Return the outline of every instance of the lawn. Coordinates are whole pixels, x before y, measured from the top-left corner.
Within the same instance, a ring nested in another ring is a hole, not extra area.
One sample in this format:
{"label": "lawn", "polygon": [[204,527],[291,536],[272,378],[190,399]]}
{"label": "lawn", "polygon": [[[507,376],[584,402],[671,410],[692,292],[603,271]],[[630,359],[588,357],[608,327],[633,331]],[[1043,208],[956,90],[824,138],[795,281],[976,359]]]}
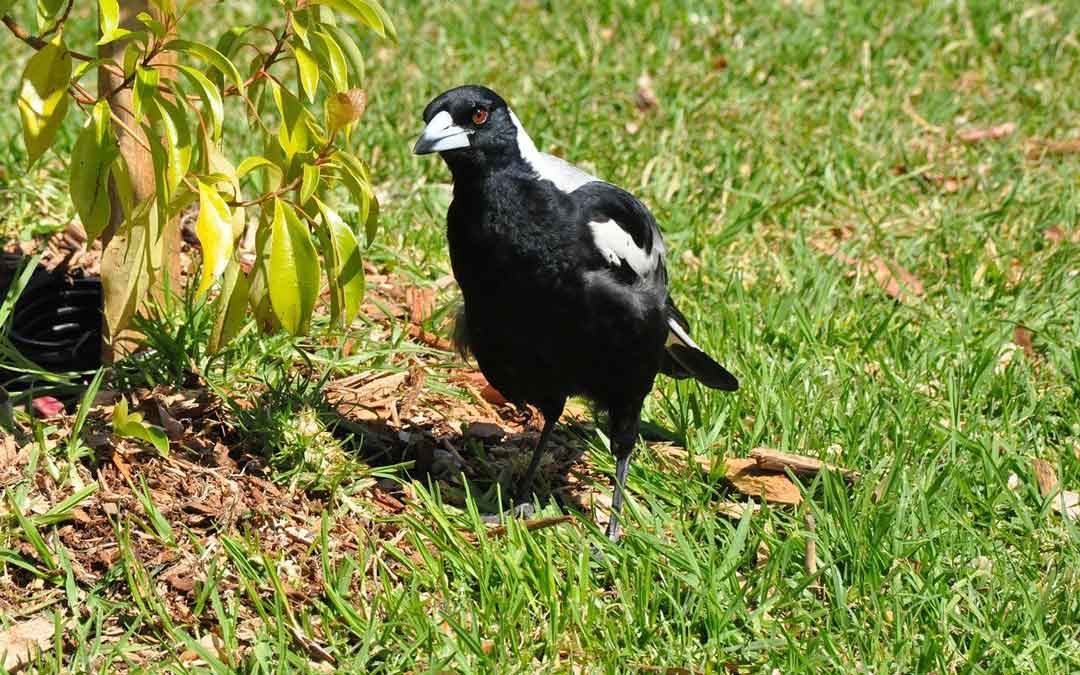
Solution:
{"label": "lawn", "polygon": [[[368,672],[1068,672],[1080,669],[1080,521],[1053,508],[1035,469],[1049,467],[1064,490],[1080,491],[1080,92],[1080,5],[1007,2],[596,2],[386,2],[401,37],[399,46],[364,36],[370,106],[353,141],[376,175],[383,216],[378,240],[369,250],[369,304],[346,340],[323,333],[302,341],[245,332],[225,360],[206,357],[207,310],[179,299],[144,326],[155,355],[106,373],[103,388],[147,405],[183,409],[184,438],[167,457],[108,434],[100,404],[71,443],[75,415],[43,422],[19,412],[0,452],[0,637],[19,624],[40,631],[40,671],[233,669]],[[647,431],[631,466],[625,537],[610,545],[595,520],[614,467],[603,437],[580,405],[568,416],[538,492],[539,514],[495,528],[484,519],[527,461],[528,419],[479,398],[459,357],[440,348],[455,300],[444,236],[449,174],[440,160],[410,154],[425,104],[439,92],[465,82],[484,83],[504,95],[540,146],[632,191],[652,209],[665,234],[673,293],[700,343],[740,378],[741,389],[732,395],[660,378],[645,411]],[[69,118],[58,153],[27,174],[17,115],[0,118],[0,226],[8,240],[41,237],[70,221],[64,162],[76,128]],[[805,455],[859,473],[850,481],[834,470],[797,478],[797,506],[750,498],[732,489],[724,466],[760,447]],[[381,400],[374,413],[343,423],[325,401],[323,384],[351,376],[341,387]],[[200,25],[251,20],[257,8],[241,2],[190,17]],[[3,32],[0,61],[20,64],[30,52]],[[0,80],[12,112],[17,68],[8,67]],[[434,304],[417,319],[424,331],[408,329],[411,308]],[[500,423],[509,438],[500,439],[477,421]]]}

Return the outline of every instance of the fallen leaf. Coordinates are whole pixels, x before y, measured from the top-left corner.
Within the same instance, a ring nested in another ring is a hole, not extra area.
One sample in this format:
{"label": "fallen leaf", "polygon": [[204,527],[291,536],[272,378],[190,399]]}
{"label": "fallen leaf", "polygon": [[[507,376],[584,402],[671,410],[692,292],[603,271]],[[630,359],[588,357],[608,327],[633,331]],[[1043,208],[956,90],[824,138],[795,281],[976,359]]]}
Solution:
{"label": "fallen leaf", "polygon": [[486,422],[475,422],[468,425],[466,435],[471,438],[482,441],[492,441],[496,442],[502,439],[506,433],[504,429],[497,424]]}
{"label": "fallen leaf", "polygon": [[871,261],[870,266],[872,267],[875,279],[882,288],[894,299],[903,301],[909,300],[911,295],[918,296],[924,296],[924,288],[920,280],[907,270],[895,262],[887,263],[881,258],[875,256]]}
{"label": "fallen leaf", "polygon": [[1056,225],[1054,225],[1043,231],[1044,238],[1048,241],[1055,244],[1060,243],[1066,239],[1061,229]]}
{"label": "fallen leaf", "polygon": [[184,434],[184,429],[183,424],[178,421],[169,413],[168,409],[159,402],[155,402],[156,407],[161,424],[170,440],[179,440]]}
{"label": "fallen leaf", "polygon": [[1071,519],[1080,519],[1080,493],[1073,491],[1062,491],[1059,495],[1055,496],[1051,504],[1052,508],[1060,514]]}
{"label": "fallen leaf", "polygon": [[484,400],[493,405],[506,405],[508,402],[506,398],[491,384],[486,384],[481,391],[481,396]]}
{"label": "fallen leaf", "polygon": [[986,128],[970,128],[957,132],[957,139],[966,144],[973,144],[988,140],[997,140],[1012,135],[1018,126],[1012,122],[1005,123]]}
{"label": "fallen leaf", "polygon": [[45,617],[37,617],[15,625],[4,631],[0,631],[0,655],[3,655],[3,667],[6,672],[14,672],[31,662],[39,652],[49,647],[55,631],[55,625],[53,620]]}
{"label": "fallen leaf", "polygon": [[1028,141],[1028,145],[1026,154],[1029,159],[1040,159],[1046,156],[1074,154],[1080,153],[1080,138],[1069,139],[1056,141],[1044,139],[1033,138]]}
{"label": "fallen leaf", "polygon": [[725,478],[739,491],[746,495],[761,498],[766,502],[790,505],[799,505],[803,500],[801,493],[786,475],[767,471],[759,467],[753,458],[727,458],[725,462]]}
{"label": "fallen leaf", "polygon": [[1041,496],[1045,498],[1054,493],[1058,486],[1058,481],[1055,470],[1051,464],[1043,459],[1033,458],[1031,461],[1035,474]]}
{"label": "fallen leaf", "polygon": [[42,396],[33,399],[31,405],[34,415],[39,418],[48,419],[64,415],[64,404],[54,397],[48,396]]}
{"label": "fallen leaf", "polygon": [[421,324],[431,317],[434,312],[435,306],[435,290],[431,288],[424,288],[413,286],[405,288],[405,296],[410,315],[410,321],[415,324]]}
{"label": "fallen leaf", "polygon": [[1036,355],[1033,345],[1033,332],[1027,328],[1021,325],[1017,325],[1014,329],[1013,334],[1013,342],[1017,345],[1022,348],[1025,355],[1028,359],[1034,359]]}
{"label": "fallen leaf", "polygon": [[647,73],[643,73],[637,80],[637,90],[635,99],[635,103],[638,109],[642,111],[651,111],[659,108],[659,100],[654,90],[652,78]]}

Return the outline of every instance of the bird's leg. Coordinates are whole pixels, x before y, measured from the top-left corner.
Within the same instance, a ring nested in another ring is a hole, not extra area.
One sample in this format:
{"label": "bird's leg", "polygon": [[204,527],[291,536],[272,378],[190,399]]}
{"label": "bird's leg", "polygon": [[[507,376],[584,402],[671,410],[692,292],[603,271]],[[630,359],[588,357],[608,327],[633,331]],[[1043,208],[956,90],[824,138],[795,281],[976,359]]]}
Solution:
{"label": "bird's leg", "polygon": [[638,436],[640,407],[631,414],[620,414],[615,411],[611,411],[611,428],[610,439],[612,451],[616,458],[616,467],[613,486],[612,508],[606,532],[607,537],[612,541],[617,541],[620,536],[620,529],[619,518],[624,497],[625,485],[631,457]]}
{"label": "bird's leg", "polygon": [[544,418],[544,424],[539,438],[534,450],[528,467],[524,475],[517,485],[515,497],[517,502],[529,500],[535,475],[551,435],[561,415],[564,403],[562,404],[547,406],[541,411]]}
{"label": "bird's leg", "polygon": [[613,485],[612,509],[606,532],[607,537],[612,541],[618,541],[620,534],[619,515],[621,511],[623,499],[623,493],[630,461],[630,450],[616,457],[616,468]]}

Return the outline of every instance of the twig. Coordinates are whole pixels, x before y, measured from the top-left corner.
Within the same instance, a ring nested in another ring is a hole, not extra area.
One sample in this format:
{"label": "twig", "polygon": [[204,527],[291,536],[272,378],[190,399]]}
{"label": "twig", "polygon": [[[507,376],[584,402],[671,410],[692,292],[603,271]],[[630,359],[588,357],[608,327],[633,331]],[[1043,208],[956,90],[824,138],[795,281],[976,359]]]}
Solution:
{"label": "twig", "polygon": [[50,28],[40,35],[40,38],[44,40],[57,31],[66,21],[72,8],[74,0],[68,0],[66,5],[61,15]]}
{"label": "twig", "polygon": [[[40,50],[49,44],[46,40],[31,34],[23,27],[16,22],[10,15],[6,14],[0,17],[0,21],[4,24],[14,36],[36,50]],[[68,50],[73,59],[83,61],[93,61],[94,57],[74,51]]]}

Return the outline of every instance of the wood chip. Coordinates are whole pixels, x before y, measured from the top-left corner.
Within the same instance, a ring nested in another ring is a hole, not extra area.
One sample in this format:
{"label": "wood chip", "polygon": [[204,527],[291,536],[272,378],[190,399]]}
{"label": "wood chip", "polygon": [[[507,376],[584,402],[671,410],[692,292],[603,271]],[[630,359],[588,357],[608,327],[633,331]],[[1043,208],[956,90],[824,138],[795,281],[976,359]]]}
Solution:
{"label": "wood chip", "polygon": [[783,452],[769,448],[761,447],[752,450],[749,455],[763,469],[782,472],[786,469],[791,469],[796,475],[811,476],[825,470],[838,473],[850,480],[857,480],[860,474],[856,471],[839,467],[814,458]]}

